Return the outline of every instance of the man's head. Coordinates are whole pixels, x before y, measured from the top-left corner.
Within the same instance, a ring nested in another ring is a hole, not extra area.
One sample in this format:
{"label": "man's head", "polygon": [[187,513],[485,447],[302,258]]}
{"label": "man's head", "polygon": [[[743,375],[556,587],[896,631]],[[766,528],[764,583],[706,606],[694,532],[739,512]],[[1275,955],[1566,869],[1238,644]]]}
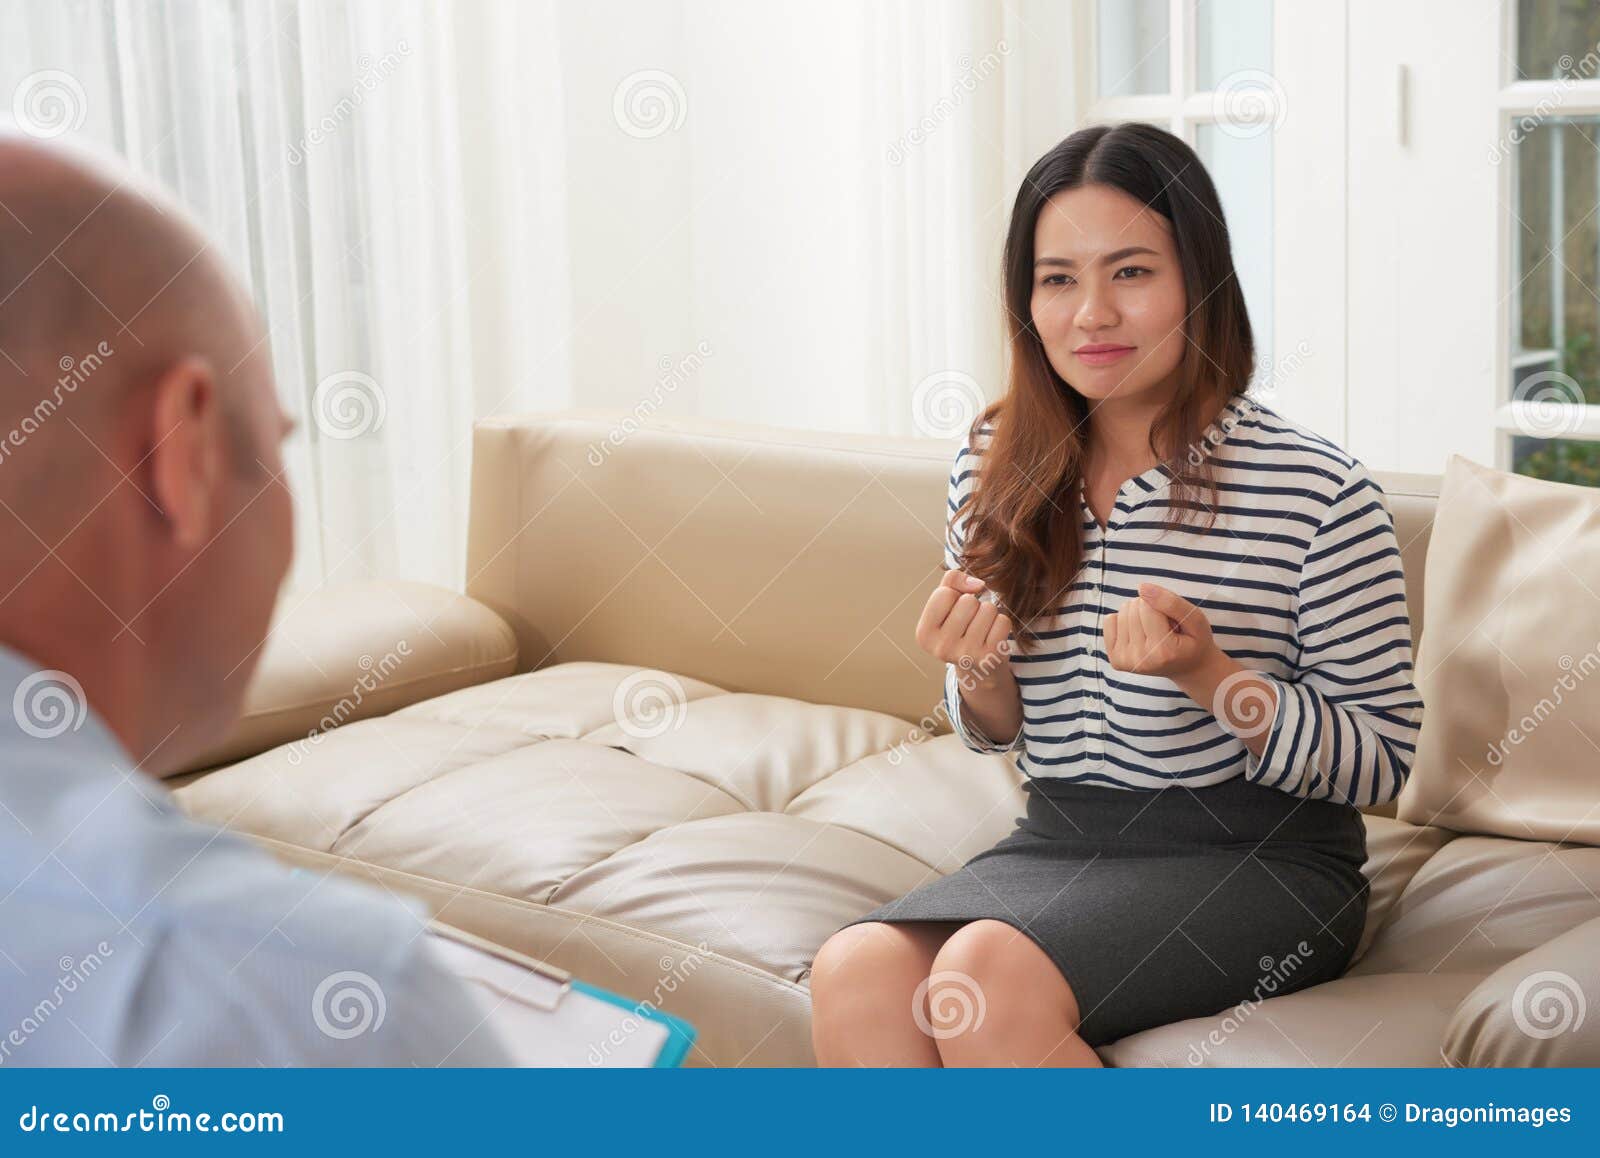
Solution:
{"label": "man's head", "polygon": [[42,665],[72,674],[133,757],[154,772],[179,765],[219,739],[238,712],[292,549],[292,511],[279,445],[289,426],[276,400],[266,335],[246,296],[189,218],[131,177],[83,156],[0,134],[0,640]]}

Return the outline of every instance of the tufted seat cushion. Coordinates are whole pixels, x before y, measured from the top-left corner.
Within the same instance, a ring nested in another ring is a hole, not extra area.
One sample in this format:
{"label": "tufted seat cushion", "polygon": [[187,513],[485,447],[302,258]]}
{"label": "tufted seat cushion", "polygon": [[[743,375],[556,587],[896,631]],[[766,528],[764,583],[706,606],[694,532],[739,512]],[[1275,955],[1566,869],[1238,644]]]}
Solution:
{"label": "tufted seat cushion", "polygon": [[[208,775],[179,791],[187,808],[207,819],[293,846],[633,925],[691,945],[705,942],[718,952],[798,983],[822,939],[852,917],[957,866],[1007,833],[1021,805],[1020,776],[1009,759],[978,757],[949,736],[911,746],[909,724],[882,713],[723,691],[698,681],[611,664],[578,662],[493,681],[334,730],[297,758],[289,745]],[[666,720],[646,723],[616,710],[616,696],[642,677],[682,693]]]}

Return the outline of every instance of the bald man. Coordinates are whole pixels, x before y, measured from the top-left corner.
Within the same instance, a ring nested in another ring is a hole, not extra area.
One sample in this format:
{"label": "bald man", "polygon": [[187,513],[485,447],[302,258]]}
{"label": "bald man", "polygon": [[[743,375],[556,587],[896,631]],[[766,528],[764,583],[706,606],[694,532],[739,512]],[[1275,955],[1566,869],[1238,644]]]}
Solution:
{"label": "bald man", "polygon": [[290,425],[277,403],[266,337],[251,304],[199,232],[177,208],[98,162],[24,139],[0,137],[0,705],[0,791],[0,1064],[415,1065],[504,1064],[504,1055],[459,985],[429,955],[420,913],[385,894],[319,874],[292,873],[242,839],[185,820],[155,777],[214,745],[236,716],[291,555],[292,511],[279,445]]}

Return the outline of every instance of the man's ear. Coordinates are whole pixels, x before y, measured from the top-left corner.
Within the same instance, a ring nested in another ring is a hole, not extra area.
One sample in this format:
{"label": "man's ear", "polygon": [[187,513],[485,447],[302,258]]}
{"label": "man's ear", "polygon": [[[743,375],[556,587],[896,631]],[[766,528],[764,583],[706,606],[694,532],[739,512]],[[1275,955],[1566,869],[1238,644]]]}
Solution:
{"label": "man's ear", "polygon": [[210,364],[203,358],[191,356],[179,360],[163,373],[155,387],[148,466],[154,501],[163,514],[175,545],[186,551],[198,550],[213,531],[212,522],[226,461],[222,444],[224,429],[215,380]]}

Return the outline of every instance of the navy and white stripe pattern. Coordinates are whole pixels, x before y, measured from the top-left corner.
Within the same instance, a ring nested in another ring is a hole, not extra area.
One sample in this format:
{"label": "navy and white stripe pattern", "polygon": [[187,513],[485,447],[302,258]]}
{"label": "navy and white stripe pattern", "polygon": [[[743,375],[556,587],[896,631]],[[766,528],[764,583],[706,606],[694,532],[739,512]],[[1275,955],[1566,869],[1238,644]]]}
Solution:
{"label": "navy and white stripe pattern", "polygon": [[[1215,524],[1165,529],[1170,473],[1160,465],[1124,483],[1103,532],[1080,493],[1084,564],[1051,611],[1034,624],[1042,640],[1032,654],[1010,657],[1023,700],[1024,727],[1011,745],[992,744],[959,712],[959,667],[947,664],[945,699],[954,729],[968,747],[981,752],[1020,750],[1019,767],[1026,773],[1136,789],[1210,785],[1237,776],[1298,796],[1367,806],[1397,796],[1411,768],[1423,705],[1414,684],[1410,627],[1397,537],[1380,489],[1363,465],[1333,444],[1241,395],[1227,404],[1196,451],[1210,456],[1219,489]],[[1143,580],[1169,588],[1204,612],[1219,647],[1273,684],[1278,706],[1259,713],[1258,728],[1271,731],[1261,758],[1170,680],[1112,669],[1103,648],[1101,621],[1133,597]],[[950,482],[945,567],[957,570],[969,512],[955,513],[977,482],[990,426],[959,450]]]}

